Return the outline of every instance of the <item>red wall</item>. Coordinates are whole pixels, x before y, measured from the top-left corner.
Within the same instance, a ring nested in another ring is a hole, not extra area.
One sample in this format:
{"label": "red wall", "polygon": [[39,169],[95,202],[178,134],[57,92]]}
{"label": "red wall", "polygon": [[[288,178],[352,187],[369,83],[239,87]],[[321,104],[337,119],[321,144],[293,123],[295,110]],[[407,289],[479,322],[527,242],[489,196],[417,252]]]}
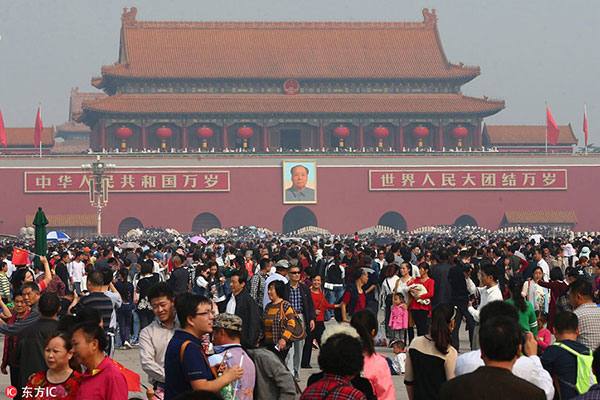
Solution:
{"label": "red wall", "polygon": [[[542,210],[574,210],[579,222],[574,229],[581,231],[600,230],[600,219],[595,200],[600,194],[597,183],[600,179],[600,165],[564,166],[568,171],[568,190],[554,191],[471,191],[467,192],[421,191],[369,192],[368,170],[391,168],[384,165],[365,167],[318,165],[318,205],[304,205],[316,214],[319,226],[335,233],[349,233],[374,225],[385,212],[396,211],[404,217],[410,230],[426,225],[452,224],[460,215],[467,214],[475,218],[479,225],[491,229],[498,228],[505,211]],[[230,193],[111,193],[109,205],[103,211],[103,233],[116,233],[120,222],[127,217],[136,217],[146,226],[171,227],[189,233],[194,217],[203,212],[210,212],[218,217],[223,227],[246,225],[262,226],[281,232],[283,215],[294,206],[282,204],[282,173],[280,166],[230,167]],[[42,206],[47,215],[74,214],[95,214],[86,193],[66,194],[24,194],[24,168],[7,169],[0,167],[0,181],[3,189],[0,204],[0,233],[16,234],[25,223],[25,215],[33,215],[38,206]],[[457,160],[447,169],[458,168]],[[518,168],[518,165],[508,165],[504,168]],[[31,165],[37,171],[43,168]]]}

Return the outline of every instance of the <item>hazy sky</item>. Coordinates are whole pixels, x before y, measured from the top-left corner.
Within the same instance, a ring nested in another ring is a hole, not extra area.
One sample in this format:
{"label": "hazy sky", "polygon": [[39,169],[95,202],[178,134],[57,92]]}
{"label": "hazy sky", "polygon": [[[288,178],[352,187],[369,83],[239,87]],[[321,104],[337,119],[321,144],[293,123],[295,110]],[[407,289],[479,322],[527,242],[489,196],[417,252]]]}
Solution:
{"label": "hazy sky", "polygon": [[67,120],[70,88],[78,86],[81,91],[97,90],[90,85],[91,77],[100,75],[100,66],[115,63],[118,54],[122,7],[138,7],[137,20],[197,20],[400,21],[422,21],[422,7],[436,8],[443,45],[450,62],[481,66],[481,75],[463,87],[464,94],[505,99],[507,109],[485,120],[491,124],[545,124],[544,101],[548,102],[558,124],[571,123],[581,145],[583,105],[587,103],[591,142],[600,143],[600,96],[600,1],[518,0],[477,1],[471,0],[424,1],[388,0],[280,0],[227,1],[183,0],[126,2],[117,0],[0,0],[0,105],[6,126],[33,126],[38,103],[42,103],[44,125],[59,124]]}

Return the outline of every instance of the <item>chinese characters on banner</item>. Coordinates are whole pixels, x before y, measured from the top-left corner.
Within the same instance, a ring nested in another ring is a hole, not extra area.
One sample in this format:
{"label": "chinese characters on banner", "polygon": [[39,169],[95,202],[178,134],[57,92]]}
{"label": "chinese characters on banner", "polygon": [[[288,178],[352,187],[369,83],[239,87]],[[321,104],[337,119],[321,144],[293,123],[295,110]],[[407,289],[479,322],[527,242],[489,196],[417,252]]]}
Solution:
{"label": "chinese characters on banner", "polygon": [[567,169],[492,169],[478,170],[456,169],[443,170],[437,169],[400,169],[396,170],[369,170],[369,191],[412,191],[425,190],[448,191],[477,190],[567,190]]}
{"label": "chinese characters on banner", "polygon": [[[121,171],[104,174],[108,181],[108,189],[112,192],[230,192],[230,171],[213,171],[209,170],[193,171],[187,170],[145,171]],[[88,192],[91,178],[88,174],[78,171],[45,171],[41,172],[24,172],[24,193],[47,193]]]}

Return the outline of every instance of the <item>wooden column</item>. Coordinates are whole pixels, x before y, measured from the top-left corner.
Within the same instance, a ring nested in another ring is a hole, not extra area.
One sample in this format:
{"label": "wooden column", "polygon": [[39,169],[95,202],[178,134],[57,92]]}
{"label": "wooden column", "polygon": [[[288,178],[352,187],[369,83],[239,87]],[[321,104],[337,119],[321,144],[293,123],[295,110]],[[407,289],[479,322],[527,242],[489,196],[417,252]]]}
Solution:
{"label": "wooden column", "polygon": [[142,149],[146,149],[147,146],[146,141],[147,140],[146,135],[146,125],[145,121],[142,121]]}
{"label": "wooden column", "polygon": [[438,147],[438,151],[442,151],[443,147],[444,147],[443,138],[443,126],[441,118],[439,121],[438,138],[439,145]]}
{"label": "wooden column", "polygon": [[227,123],[225,119],[223,121],[223,135],[222,150],[224,150],[228,148],[228,141],[227,134],[228,136],[227,129]]}
{"label": "wooden column", "polygon": [[399,122],[399,139],[397,151],[402,152],[404,147],[404,137],[403,122],[401,119]]}
{"label": "wooden column", "polygon": [[321,119],[319,122],[319,146],[321,150],[324,146],[324,133],[323,122]]}
{"label": "wooden column", "polygon": [[268,132],[266,120],[264,120],[263,123],[263,150],[266,151],[267,151],[268,147]]}
{"label": "wooden column", "polygon": [[364,131],[363,122],[361,119],[359,127],[359,151],[362,151],[362,149],[364,146]]}
{"label": "wooden column", "polygon": [[103,121],[101,124],[101,148],[104,149],[106,148],[106,133],[105,124]]}
{"label": "wooden column", "polygon": [[477,140],[478,144],[477,148],[479,149],[483,147],[482,136],[482,125],[481,118],[478,122],[477,129]]}
{"label": "wooden column", "polygon": [[185,118],[182,122],[182,146],[183,148],[187,148],[187,131],[186,126],[186,122]]}

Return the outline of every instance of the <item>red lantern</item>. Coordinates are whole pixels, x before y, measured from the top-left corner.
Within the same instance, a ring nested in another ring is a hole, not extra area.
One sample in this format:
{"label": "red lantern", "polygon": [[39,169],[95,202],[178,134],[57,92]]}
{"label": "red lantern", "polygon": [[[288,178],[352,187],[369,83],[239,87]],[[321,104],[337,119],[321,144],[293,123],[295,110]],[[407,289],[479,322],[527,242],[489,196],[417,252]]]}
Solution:
{"label": "red lantern", "polygon": [[244,125],[245,126],[243,126],[237,130],[237,136],[242,139],[243,139],[243,147],[247,149],[247,140],[253,135],[253,131],[252,128],[248,127]]}
{"label": "red lantern", "polygon": [[213,136],[213,130],[210,128],[206,126],[201,126],[203,127],[198,128],[196,132],[197,136],[203,140],[202,146],[205,148],[207,147],[207,139]]}
{"label": "red lantern", "polygon": [[373,130],[373,134],[378,140],[378,147],[383,147],[383,139],[389,135],[389,129],[380,125]]}
{"label": "red lantern", "polygon": [[344,147],[344,138],[348,137],[350,133],[349,128],[346,127],[342,125],[340,125],[334,129],[333,133],[339,140],[339,147]]}
{"label": "red lantern", "polygon": [[132,136],[132,134],[133,134],[131,129],[124,125],[123,125],[115,131],[116,135],[116,136],[122,139],[121,147],[124,149],[127,147],[126,139]]}
{"label": "red lantern", "polygon": [[418,139],[418,145],[419,147],[423,147],[423,138],[424,138],[429,134],[429,130],[428,128],[421,125],[419,125],[413,129],[413,135],[417,137]]}
{"label": "red lantern", "polygon": [[164,149],[166,146],[166,140],[172,136],[172,131],[171,129],[164,126],[163,126],[159,128],[158,128],[155,133],[157,137],[161,139],[161,147]]}
{"label": "red lantern", "polygon": [[460,125],[457,125],[452,131],[453,136],[458,140],[458,147],[462,147],[462,139],[466,137],[468,133],[468,129]]}

